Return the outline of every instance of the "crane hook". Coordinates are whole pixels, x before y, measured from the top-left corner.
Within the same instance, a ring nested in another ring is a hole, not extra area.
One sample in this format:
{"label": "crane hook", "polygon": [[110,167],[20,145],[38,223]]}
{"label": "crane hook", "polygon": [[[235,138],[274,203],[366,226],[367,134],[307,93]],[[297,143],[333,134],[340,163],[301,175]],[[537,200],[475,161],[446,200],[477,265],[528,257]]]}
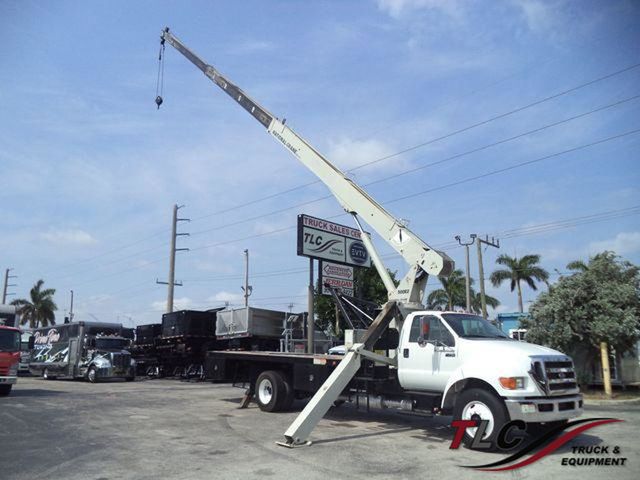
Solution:
{"label": "crane hook", "polygon": [[158,95],[155,100],[156,105],[157,103],[157,105],[158,110],[163,102],[163,98],[159,95]]}

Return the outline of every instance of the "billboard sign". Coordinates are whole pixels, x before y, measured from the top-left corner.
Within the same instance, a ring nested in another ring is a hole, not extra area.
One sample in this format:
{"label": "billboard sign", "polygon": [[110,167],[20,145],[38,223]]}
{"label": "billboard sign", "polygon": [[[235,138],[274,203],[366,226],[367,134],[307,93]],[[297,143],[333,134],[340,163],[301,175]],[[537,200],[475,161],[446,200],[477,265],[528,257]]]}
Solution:
{"label": "billboard sign", "polygon": [[331,262],[364,267],[371,267],[371,259],[361,238],[361,234],[359,230],[351,227],[331,222],[306,215],[298,215],[298,232],[297,253],[301,256],[305,256],[321,260],[327,260]]}
{"label": "billboard sign", "polygon": [[349,296],[354,296],[354,270],[352,266],[348,266],[325,261],[321,261],[320,268],[322,291],[323,295],[332,295],[329,289],[325,287],[325,283],[327,283],[333,287],[341,290],[342,293]]}

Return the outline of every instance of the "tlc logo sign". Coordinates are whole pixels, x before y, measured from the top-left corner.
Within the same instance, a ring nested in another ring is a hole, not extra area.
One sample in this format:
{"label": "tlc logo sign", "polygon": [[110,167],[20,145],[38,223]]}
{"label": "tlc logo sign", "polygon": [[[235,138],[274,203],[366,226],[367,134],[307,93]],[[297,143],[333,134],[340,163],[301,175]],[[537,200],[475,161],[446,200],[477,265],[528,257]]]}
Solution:
{"label": "tlc logo sign", "polygon": [[[476,428],[475,434],[473,438],[473,442],[468,446],[472,449],[492,449],[494,446],[492,442],[487,441],[483,441],[489,420],[454,420],[452,425],[456,430],[453,440],[449,448],[452,449],[458,449],[463,438],[467,428]],[[515,420],[507,423],[501,428],[496,438],[497,447],[503,450],[508,450],[513,449],[523,442],[526,430],[526,425],[524,421],[520,420]]]}

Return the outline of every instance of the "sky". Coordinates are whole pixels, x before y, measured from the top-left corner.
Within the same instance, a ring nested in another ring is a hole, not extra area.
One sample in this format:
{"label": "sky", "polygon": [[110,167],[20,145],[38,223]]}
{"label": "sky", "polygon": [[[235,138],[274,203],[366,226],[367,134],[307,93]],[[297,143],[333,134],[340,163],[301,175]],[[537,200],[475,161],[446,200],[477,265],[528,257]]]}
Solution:
{"label": "sky", "polygon": [[[172,206],[181,204],[180,216],[192,220],[180,223],[178,246],[191,251],[177,253],[175,307],[199,309],[241,304],[245,249],[249,249],[253,307],[305,311],[308,259],[296,256],[296,216],[303,213],[352,225],[325,187],[258,124],[170,46],[166,48],[162,108],[156,109],[159,36],[165,26],[206,61],[217,68],[343,170],[428,244],[444,250],[464,270],[464,251],[453,238],[473,233],[500,238],[500,248],[484,248],[485,275],[492,273],[498,255],[538,254],[553,283],[566,269],[566,263],[610,249],[636,264],[640,263],[640,1],[539,1],[387,0],[348,2],[67,1],[47,2],[0,0],[0,26],[3,38],[0,61],[0,269],[13,268],[15,298],[27,297],[30,287],[41,277],[56,293],[58,322],[67,313],[73,289],[75,320],[119,321],[131,325],[159,322],[166,303],[166,287],[155,280],[167,281]],[[516,311],[518,299],[507,284],[495,289],[488,281],[487,292],[502,302],[494,313]],[[379,237],[373,238],[388,267],[403,276],[409,267]],[[540,293],[523,286],[525,308]],[[471,272],[477,288],[477,258],[472,249]],[[429,278],[427,292],[439,287],[437,278]]]}

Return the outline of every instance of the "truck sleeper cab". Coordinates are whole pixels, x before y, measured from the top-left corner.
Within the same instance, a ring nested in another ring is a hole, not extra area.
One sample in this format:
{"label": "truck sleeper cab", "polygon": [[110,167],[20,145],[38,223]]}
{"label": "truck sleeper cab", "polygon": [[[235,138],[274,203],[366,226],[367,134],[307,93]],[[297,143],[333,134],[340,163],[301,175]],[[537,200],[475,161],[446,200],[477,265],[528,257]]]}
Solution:
{"label": "truck sleeper cab", "polygon": [[121,324],[84,321],[36,329],[29,343],[32,348],[29,369],[31,374],[41,376],[48,380],[60,377],[75,378],[82,378],[94,383],[103,379],[122,378],[128,381],[133,381],[135,377],[135,363],[129,351],[130,340],[122,336],[125,332]]}
{"label": "truck sleeper cab", "polygon": [[[343,391],[338,401],[351,401],[363,406],[452,415],[454,419],[487,420],[488,424],[483,439],[491,442],[495,440],[502,425],[511,420],[522,420],[533,428],[547,427],[580,415],[582,411],[582,397],[579,392],[571,359],[562,353],[540,346],[512,340],[480,316],[451,312],[419,311],[408,315],[394,346],[391,341],[386,348],[395,352],[397,366],[381,365],[365,359],[353,379]],[[287,409],[295,398],[309,397],[317,391],[343,358],[339,355],[318,355],[271,352],[209,352],[208,377],[214,380],[230,380],[236,383],[248,382],[250,394],[262,410],[273,411]],[[465,444],[471,445],[476,428],[468,428],[464,437]]]}

